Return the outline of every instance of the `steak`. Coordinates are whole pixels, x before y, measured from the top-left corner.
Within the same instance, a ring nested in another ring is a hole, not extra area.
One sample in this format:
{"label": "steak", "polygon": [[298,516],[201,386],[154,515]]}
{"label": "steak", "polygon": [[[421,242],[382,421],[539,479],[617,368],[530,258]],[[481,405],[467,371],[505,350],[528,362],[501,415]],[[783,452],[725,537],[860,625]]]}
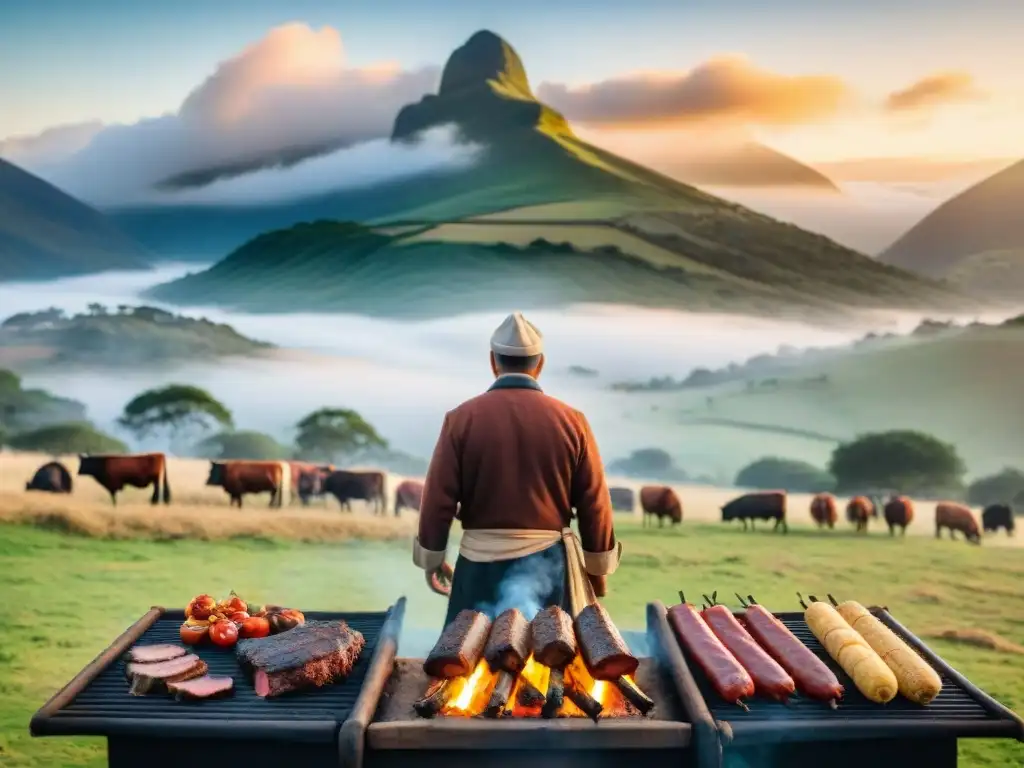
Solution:
{"label": "steak", "polygon": [[184,647],[170,644],[149,644],[135,646],[130,649],[128,655],[129,660],[133,662],[152,663],[166,661],[186,655],[187,651]]}
{"label": "steak", "polygon": [[197,656],[189,654],[184,656],[161,662],[145,663],[130,662],[126,667],[126,673],[131,683],[130,694],[137,695],[165,691],[168,684],[200,677],[206,674],[209,666]]}
{"label": "steak", "polygon": [[262,697],[272,697],[309,687],[319,687],[345,678],[350,674],[365,645],[365,639],[361,633],[352,629],[343,621],[309,621],[303,625],[272,637],[241,640],[236,647],[236,656],[239,662],[252,670],[256,694]]}
{"label": "steak", "polygon": [[230,695],[233,691],[233,679],[229,676],[216,676],[204,675],[204,676],[182,681],[168,683],[167,688],[170,693],[174,694],[179,700],[186,699],[192,700],[207,699]]}

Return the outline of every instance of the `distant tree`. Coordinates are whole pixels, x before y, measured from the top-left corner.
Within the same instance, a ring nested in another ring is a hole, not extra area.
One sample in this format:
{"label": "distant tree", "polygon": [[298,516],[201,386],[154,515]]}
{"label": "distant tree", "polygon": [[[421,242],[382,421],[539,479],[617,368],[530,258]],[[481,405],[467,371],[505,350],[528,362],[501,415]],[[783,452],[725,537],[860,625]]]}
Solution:
{"label": "distant tree", "polygon": [[815,493],[835,490],[836,482],[835,478],[824,470],[804,461],[774,457],[766,457],[757,460],[743,468],[735,477],[735,486],[762,489],[780,489],[792,492],[805,493]]}
{"label": "distant tree", "polygon": [[106,315],[108,312],[107,307],[101,303],[94,302],[87,305],[87,310],[90,315],[99,316]]}
{"label": "distant tree", "polygon": [[296,426],[297,434],[295,441],[299,457],[311,460],[324,460],[337,462],[373,448],[387,448],[388,444],[363,417],[354,410],[334,408],[322,408],[307,415]]}
{"label": "distant tree", "polygon": [[836,479],[838,491],[853,491],[869,488],[885,488],[905,493],[938,492],[949,493],[962,492],[962,478],[966,469],[954,446],[925,433],[908,430],[897,430],[863,435],[834,449],[828,469]]}
{"label": "distant tree", "polygon": [[173,441],[186,436],[194,438],[194,433],[208,431],[216,426],[231,429],[233,425],[232,415],[226,407],[205,390],[190,385],[172,384],[165,387],[148,390],[138,395],[127,404],[118,420],[118,424],[140,439],[161,431],[167,433]]}
{"label": "distant tree", "polygon": [[634,477],[642,477],[680,481],[685,481],[687,477],[685,471],[675,465],[671,456],[661,448],[644,448],[633,451],[628,457],[611,462],[606,469],[611,473]]}
{"label": "distant tree", "polygon": [[124,443],[96,429],[93,425],[83,422],[51,425],[13,435],[7,439],[7,444],[15,450],[39,452],[54,455],[84,453],[125,453],[128,449]]}
{"label": "distant tree", "polygon": [[967,502],[973,505],[982,506],[997,503],[1012,503],[1024,494],[1024,471],[1014,468],[1007,467],[996,474],[978,479],[968,486],[967,495]]}
{"label": "distant tree", "polygon": [[289,458],[290,450],[265,433],[244,430],[236,432],[225,431],[202,440],[196,447],[197,455],[207,458],[229,460],[233,459],[282,460]]}

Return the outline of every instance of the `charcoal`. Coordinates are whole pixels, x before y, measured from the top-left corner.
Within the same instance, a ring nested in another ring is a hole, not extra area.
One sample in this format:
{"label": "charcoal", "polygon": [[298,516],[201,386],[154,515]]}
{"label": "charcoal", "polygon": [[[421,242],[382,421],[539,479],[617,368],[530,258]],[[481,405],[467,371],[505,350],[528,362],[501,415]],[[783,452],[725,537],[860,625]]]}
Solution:
{"label": "charcoal", "polygon": [[166,661],[186,655],[187,651],[183,646],[168,644],[148,644],[133,646],[128,653],[128,660],[132,662],[147,663],[154,663]]}
{"label": "charcoal", "polygon": [[484,712],[485,717],[491,718],[495,718],[502,714],[507,704],[515,682],[515,675],[504,670],[498,673],[494,689]]}
{"label": "charcoal", "polygon": [[592,676],[598,680],[615,680],[623,675],[633,675],[639,664],[639,660],[633,656],[610,616],[600,603],[593,603],[583,608],[575,620],[575,626],[583,657]]}
{"label": "charcoal", "polygon": [[521,678],[519,687],[516,696],[516,703],[520,706],[524,708],[530,709],[542,706],[546,700],[545,694],[538,690],[534,685],[524,678]]}
{"label": "charcoal", "polygon": [[531,623],[531,639],[534,656],[538,662],[553,669],[563,669],[576,655],[576,638],[574,633],[572,619],[560,606],[551,606],[538,613]]}
{"label": "charcoal", "polygon": [[542,716],[546,718],[553,718],[562,707],[564,702],[564,675],[561,668],[553,668],[550,673],[550,677],[544,705],[542,709]]}
{"label": "charcoal", "polygon": [[564,681],[564,695],[586,715],[596,722],[603,709],[603,705],[599,702],[573,677],[571,669],[566,669]]}
{"label": "charcoal", "polygon": [[522,671],[530,652],[530,624],[518,609],[510,608],[498,616],[493,623],[485,648],[484,655],[492,672],[503,670],[516,675]]}
{"label": "charcoal", "polygon": [[425,661],[423,667],[428,676],[436,678],[452,678],[470,674],[475,668],[483,652],[490,628],[490,621],[486,615],[477,611],[466,609],[459,612],[443,631],[437,642]]}
{"label": "charcoal", "polygon": [[442,710],[453,694],[453,688],[452,681],[448,679],[440,679],[432,682],[425,696],[414,703],[413,708],[420,717],[431,718]]}
{"label": "charcoal", "polygon": [[621,676],[616,681],[616,685],[626,700],[636,708],[641,715],[646,715],[655,707],[655,701],[648,696],[627,676]]}

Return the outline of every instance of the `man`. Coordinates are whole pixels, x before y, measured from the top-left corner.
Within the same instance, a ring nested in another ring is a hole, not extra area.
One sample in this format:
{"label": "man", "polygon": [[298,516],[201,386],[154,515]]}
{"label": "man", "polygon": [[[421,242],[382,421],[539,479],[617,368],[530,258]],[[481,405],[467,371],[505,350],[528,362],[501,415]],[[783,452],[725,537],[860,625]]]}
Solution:
{"label": "man", "polygon": [[[462,609],[492,606],[499,601],[501,581],[515,568],[518,574],[529,568],[544,587],[540,607],[556,604],[569,608],[564,539],[575,509],[587,573],[598,597],[606,593],[606,577],[616,570],[622,548],[615,541],[611,500],[596,442],[584,414],[543,393],[538,380],[544,365],[542,334],[518,312],[508,316],[491,337],[490,365],[496,381],[488,390],[446,414],[425,481],[413,560],[424,571],[431,590],[449,597],[446,625]],[[451,523],[458,515],[464,531],[454,575],[445,558]]]}

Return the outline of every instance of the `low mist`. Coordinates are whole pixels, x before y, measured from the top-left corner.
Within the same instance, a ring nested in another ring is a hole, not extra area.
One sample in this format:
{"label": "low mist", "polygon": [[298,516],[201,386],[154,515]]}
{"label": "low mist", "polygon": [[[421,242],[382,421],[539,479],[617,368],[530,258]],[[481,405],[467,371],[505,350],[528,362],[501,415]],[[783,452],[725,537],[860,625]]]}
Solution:
{"label": "low mist", "polygon": [[[487,388],[492,380],[487,361],[489,335],[507,313],[517,308],[509,306],[490,313],[419,322],[402,322],[347,315],[253,315],[197,308],[181,312],[231,324],[239,333],[283,347],[264,359],[239,359],[179,364],[159,369],[59,371],[26,375],[26,382],[84,402],[97,425],[122,437],[113,423],[127,401],[142,390],[176,381],[205,387],[230,407],[239,428],[261,430],[287,440],[296,421],[311,410],[328,405],[354,408],[368,418],[396,449],[425,458],[430,456],[445,411]],[[695,367],[715,368],[787,345],[798,347],[846,344],[869,330],[908,331],[922,319],[917,315],[875,315],[860,328],[828,329],[766,319],[603,306],[580,306],[560,311],[537,311],[527,316],[544,332],[548,362],[543,379],[546,391],[585,410],[609,459],[652,444],[652,437],[627,417],[634,401],[607,388],[612,382],[670,375],[681,378]],[[189,268],[178,265],[143,273],[111,273],[38,284],[0,285],[0,304],[4,315],[56,306],[74,314],[94,301],[107,305],[153,303],[139,298],[140,290],[182,275]],[[597,370],[597,377],[579,377],[568,370],[575,365]],[[158,441],[136,447],[167,449]]]}

